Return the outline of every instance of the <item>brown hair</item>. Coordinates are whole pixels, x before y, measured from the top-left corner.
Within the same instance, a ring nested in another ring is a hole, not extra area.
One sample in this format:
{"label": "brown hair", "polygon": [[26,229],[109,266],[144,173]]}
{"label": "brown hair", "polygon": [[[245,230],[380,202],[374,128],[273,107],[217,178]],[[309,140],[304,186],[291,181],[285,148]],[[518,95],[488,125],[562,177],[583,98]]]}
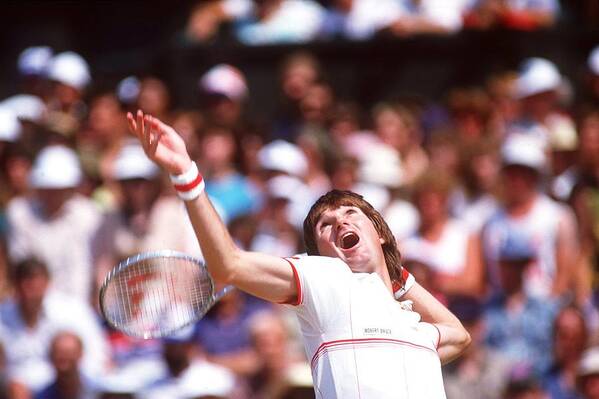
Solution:
{"label": "brown hair", "polygon": [[332,190],[322,196],[314,203],[304,221],[303,227],[304,231],[304,241],[308,255],[319,255],[314,232],[317,222],[324,211],[338,208],[342,206],[350,206],[359,208],[372,222],[379,235],[384,241],[382,248],[388,272],[392,281],[399,281],[403,286],[401,259],[400,253],[397,247],[396,240],[389,227],[379,212],[360,195],[350,191]]}

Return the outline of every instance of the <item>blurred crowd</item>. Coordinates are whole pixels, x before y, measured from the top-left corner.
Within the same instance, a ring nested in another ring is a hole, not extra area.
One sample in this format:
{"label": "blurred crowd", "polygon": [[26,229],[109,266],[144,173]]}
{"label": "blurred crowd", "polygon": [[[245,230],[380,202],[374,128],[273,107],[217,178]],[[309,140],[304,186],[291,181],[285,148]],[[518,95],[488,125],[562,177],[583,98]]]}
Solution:
{"label": "blurred crowd", "polygon": [[354,40],[367,40],[376,36],[405,37],[420,34],[444,35],[457,32],[464,28],[482,30],[500,28],[528,31],[552,27],[561,14],[559,0],[321,0],[212,0],[199,3],[192,11],[187,24],[186,35],[189,40],[199,42],[211,42],[223,36],[230,37],[246,45],[260,45],[282,43],[303,43],[315,40],[329,40],[339,38]]}
{"label": "blurred crowd", "polygon": [[[79,54],[42,47],[25,48],[18,59],[21,93],[0,101],[0,398],[213,398],[254,399],[313,398],[310,370],[294,320],[286,306],[270,304],[236,291],[224,297],[200,323],[163,340],[138,340],[119,333],[105,323],[98,312],[98,290],[107,272],[126,257],[144,251],[171,249],[202,257],[183,205],[164,176],[127,132],[125,112],[141,109],[174,126],[205,177],[207,191],[239,247],[286,257],[303,252],[302,221],[315,199],[332,188],[357,191],[383,214],[398,242],[405,267],[464,323],[474,340],[464,356],[444,367],[447,398],[516,399],[599,399],[599,45],[588,56],[584,75],[566,77],[550,59],[526,58],[517,70],[490,75],[482,87],[454,87],[440,99],[383,99],[370,108],[336,95],[317,58],[306,52],[291,53],[280,67],[278,109],[267,127],[254,122],[246,111],[252,97],[245,74],[233,65],[215,64],[196,83],[201,106],[193,110],[173,107],[169,85],[156,76],[128,76],[112,88],[96,89],[89,65]],[[552,22],[559,7],[556,1],[443,1],[450,23],[428,20],[439,1],[331,1],[327,10],[309,1],[261,1],[227,0],[203,3],[191,17],[213,19],[213,24],[197,23],[204,28],[254,15],[257,21],[238,23],[239,40],[252,44],[312,37],[326,25],[329,34],[365,38],[384,27],[398,34],[410,29],[456,29],[463,25],[534,21],[539,26]],[[296,24],[306,31],[290,32],[277,16],[286,13],[333,22]],[[586,91],[573,92],[571,81],[579,81]],[[414,20],[395,18],[407,12]]]}

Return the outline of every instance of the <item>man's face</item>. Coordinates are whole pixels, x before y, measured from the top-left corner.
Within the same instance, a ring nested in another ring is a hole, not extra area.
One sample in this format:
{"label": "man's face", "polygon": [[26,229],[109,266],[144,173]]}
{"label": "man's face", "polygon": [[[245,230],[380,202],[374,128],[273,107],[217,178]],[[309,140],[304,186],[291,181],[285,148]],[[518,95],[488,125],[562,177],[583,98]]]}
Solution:
{"label": "man's face", "polygon": [[352,206],[342,206],[338,208],[325,210],[321,215],[315,227],[316,244],[320,255],[339,258],[348,264],[353,272],[374,272],[382,269],[386,270],[384,256],[381,245],[383,242],[370,219],[358,208]]}

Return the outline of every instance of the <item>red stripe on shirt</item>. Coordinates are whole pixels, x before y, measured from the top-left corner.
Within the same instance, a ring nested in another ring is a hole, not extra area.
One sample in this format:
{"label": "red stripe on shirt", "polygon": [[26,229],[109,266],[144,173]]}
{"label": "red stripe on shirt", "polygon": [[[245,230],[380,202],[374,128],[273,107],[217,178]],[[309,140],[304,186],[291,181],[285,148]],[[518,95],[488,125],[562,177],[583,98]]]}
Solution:
{"label": "red stripe on shirt", "polygon": [[364,338],[360,339],[351,339],[331,341],[322,343],[313,356],[311,360],[311,367],[314,368],[319,358],[326,353],[342,349],[348,349],[344,347],[350,346],[354,347],[357,345],[361,347],[373,347],[372,344],[388,344],[413,347],[414,348],[427,350],[436,353],[433,349],[425,346],[407,341],[384,338]]}
{"label": "red stripe on shirt", "polygon": [[288,258],[282,258],[285,260],[289,263],[292,269],[296,286],[297,290],[297,297],[295,301],[288,302],[282,303],[284,304],[288,304],[293,306],[297,306],[303,303],[303,293],[301,283],[299,276],[299,275],[295,266]]}

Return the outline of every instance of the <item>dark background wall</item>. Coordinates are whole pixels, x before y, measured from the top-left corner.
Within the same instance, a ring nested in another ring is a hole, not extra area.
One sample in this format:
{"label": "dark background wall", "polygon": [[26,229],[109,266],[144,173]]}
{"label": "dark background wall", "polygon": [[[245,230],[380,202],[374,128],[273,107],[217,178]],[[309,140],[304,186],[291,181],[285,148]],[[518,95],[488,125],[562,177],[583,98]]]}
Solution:
{"label": "dark background wall", "polygon": [[195,106],[197,78],[208,68],[218,62],[230,62],[247,74],[252,98],[249,111],[267,117],[272,113],[277,102],[276,77],[280,63],[290,52],[300,49],[310,50],[322,61],[325,74],[340,96],[351,98],[367,105],[386,96],[421,95],[437,99],[449,86],[480,84],[492,72],[514,67],[526,56],[543,56],[555,61],[563,72],[571,78],[575,86],[581,86],[586,57],[590,49],[599,43],[599,26],[597,17],[585,14],[588,2],[583,0],[564,0],[561,22],[551,31],[533,32],[498,31],[486,32],[464,32],[450,37],[420,37],[405,39],[382,38],[366,43],[353,43],[344,41],[322,42],[301,46],[283,46],[245,47],[238,45],[225,28],[216,43],[211,45],[193,45],[183,39],[182,31],[193,1],[165,1],[155,2],[133,1],[21,1],[5,2],[0,5],[0,98],[13,94],[18,88],[16,61],[19,52],[30,45],[49,45],[57,51],[74,50],[83,55],[90,63],[96,86],[110,86],[129,74],[152,73],[164,78],[174,91],[176,105]]}

